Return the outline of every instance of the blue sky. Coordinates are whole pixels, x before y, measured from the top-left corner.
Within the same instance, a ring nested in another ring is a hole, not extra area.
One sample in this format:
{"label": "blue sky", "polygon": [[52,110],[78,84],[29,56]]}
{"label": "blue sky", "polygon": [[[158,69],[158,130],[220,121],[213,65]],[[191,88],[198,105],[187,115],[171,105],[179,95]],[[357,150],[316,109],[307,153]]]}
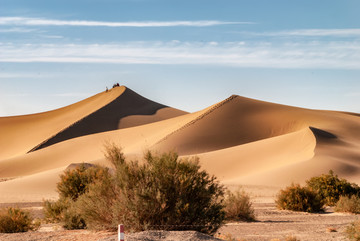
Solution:
{"label": "blue sky", "polygon": [[167,105],[189,111],[199,110],[235,94],[267,101],[310,108],[360,112],[360,0],[310,0],[293,1],[285,0],[181,0],[80,0],[74,1],[22,0],[0,0],[0,116],[28,114],[58,108],[80,100],[102,91],[116,82],[126,85],[144,96]]}

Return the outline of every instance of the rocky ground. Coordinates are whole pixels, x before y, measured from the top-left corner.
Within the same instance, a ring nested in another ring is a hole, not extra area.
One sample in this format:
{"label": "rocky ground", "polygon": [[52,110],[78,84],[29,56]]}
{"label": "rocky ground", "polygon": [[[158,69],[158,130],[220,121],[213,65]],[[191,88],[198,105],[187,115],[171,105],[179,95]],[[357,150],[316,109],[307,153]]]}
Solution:
{"label": "rocky ground", "polygon": [[[344,230],[352,222],[358,219],[359,215],[336,213],[329,207],[324,213],[311,214],[307,213],[277,210],[273,202],[259,202],[260,198],[254,204],[257,221],[248,223],[242,222],[228,223],[221,228],[215,235],[216,238],[192,231],[182,232],[150,231],[131,234],[126,233],[125,240],[130,241],[171,240],[187,240],[191,241],[204,240],[217,240],[221,239],[228,240],[252,240],[256,241],[265,240],[284,240],[288,237],[292,236],[302,241],[331,240],[346,240]],[[43,224],[39,231],[13,234],[0,234],[0,240],[16,241],[21,240],[27,241],[40,240],[53,240],[74,241],[72,240],[87,241],[100,240],[104,241],[117,240],[117,233],[107,232],[94,232],[86,230],[75,230],[71,231],[63,230],[58,224]],[[29,210],[37,217],[41,217],[41,203],[28,203],[24,204],[12,204]],[[3,204],[0,207],[7,205]]]}
{"label": "rocky ground", "polygon": [[[242,241],[282,241],[290,237],[295,237],[299,240],[304,241],[310,241],[347,240],[345,230],[348,225],[352,222],[359,219],[359,215],[334,212],[332,208],[327,208],[324,213],[317,213],[313,214],[280,210],[276,208],[274,201],[279,188],[262,186],[242,186],[243,189],[250,194],[257,220],[254,222],[237,222],[224,224],[213,237],[192,231],[173,232],[163,231],[149,231],[130,234],[125,231],[125,241],[146,241],[159,240],[174,241],[178,240],[185,241],[221,240]],[[14,234],[0,234],[0,240],[13,241],[39,241],[93,241],[97,240],[104,241],[117,240],[117,234],[112,232],[95,232],[87,230],[65,230],[58,224],[42,224],[38,231]],[[0,208],[10,206],[23,208],[29,210],[35,218],[43,218],[42,203],[38,203],[0,204]],[[239,186],[227,186],[231,189],[235,190]]]}

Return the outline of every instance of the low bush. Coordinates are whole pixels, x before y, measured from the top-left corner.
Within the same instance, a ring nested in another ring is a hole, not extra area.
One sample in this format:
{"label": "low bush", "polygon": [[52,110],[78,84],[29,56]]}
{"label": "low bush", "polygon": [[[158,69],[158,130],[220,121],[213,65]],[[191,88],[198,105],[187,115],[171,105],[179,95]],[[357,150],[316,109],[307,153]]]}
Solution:
{"label": "low bush", "polygon": [[347,238],[352,241],[360,241],[360,221],[355,221],[348,226],[345,231]]}
{"label": "low bush", "polygon": [[87,190],[89,185],[97,180],[101,179],[105,172],[107,172],[107,169],[99,166],[91,166],[89,167],[83,163],[77,167],[71,170],[67,170],[62,174],[60,176],[60,181],[57,185],[57,188],[60,198],[64,199],[69,198],[75,201],[80,195],[84,194]]}
{"label": "low bush", "polygon": [[47,222],[59,222],[63,220],[64,218],[64,212],[70,205],[70,201],[71,200],[62,198],[58,200],[57,201],[45,200],[43,204],[43,210],[45,218]]}
{"label": "low bush", "polygon": [[242,190],[238,190],[234,192],[227,191],[224,203],[225,217],[227,220],[238,221],[254,221],[255,217],[254,210],[250,201],[250,198],[248,194],[247,194]]}
{"label": "low bush", "polygon": [[345,179],[338,178],[331,169],[328,174],[323,174],[317,177],[313,177],[309,180],[307,182],[308,187],[319,193],[319,194],[324,201],[326,205],[332,206],[336,204],[341,196],[359,195],[360,191],[360,187],[358,185],[349,182]]}
{"label": "low bush", "polygon": [[77,203],[70,203],[69,207],[65,210],[63,212],[63,223],[64,223],[63,227],[69,230],[78,229],[82,229],[86,228],[86,224],[84,219],[78,208],[76,207]]}
{"label": "low bush", "polygon": [[283,209],[296,211],[313,212],[318,212],[323,210],[323,201],[318,193],[306,187],[302,187],[298,184],[292,184],[291,186],[287,187],[279,192],[276,199],[276,204],[279,209]]}
{"label": "low bush", "polygon": [[0,210],[0,233],[7,233],[26,232],[35,229],[36,227],[32,224],[33,220],[28,212],[22,210],[18,208],[11,208],[11,207],[6,209]]}
{"label": "low bush", "polygon": [[360,199],[358,196],[354,195],[350,196],[352,197],[345,196],[341,196],[335,207],[335,211],[338,212],[348,212],[358,214],[360,213]]}
{"label": "low bush", "polygon": [[143,162],[125,160],[120,148],[114,145],[107,146],[106,158],[114,165],[115,175],[106,174],[102,181],[89,186],[89,191],[79,197],[77,206],[88,227],[96,229],[116,229],[118,223],[122,223],[132,228],[133,232],[149,229],[186,230],[193,230],[213,234],[220,226],[224,219],[223,203],[224,187],[220,185],[216,178],[201,170],[197,159],[179,159],[177,153],[165,153],[157,156],[148,151],[144,156]]}
{"label": "low bush", "polygon": [[82,195],[88,191],[89,185],[101,179],[108,174],[108,169],[100,166],[92,166],[86,165],[83,163],[71,170],[67,170],[62,174],[60,176],[60,181],[57,185],[57,190],[60,196],[59,200],[55,201],[45,200],[43,204],[44,209],[44,213],[45,219],[49,222],[63,222],[65,228],[70,229],[80,229],[86,227],[85,222],[81,217],[80,213],[76,209],[74,206],[77,199]]}

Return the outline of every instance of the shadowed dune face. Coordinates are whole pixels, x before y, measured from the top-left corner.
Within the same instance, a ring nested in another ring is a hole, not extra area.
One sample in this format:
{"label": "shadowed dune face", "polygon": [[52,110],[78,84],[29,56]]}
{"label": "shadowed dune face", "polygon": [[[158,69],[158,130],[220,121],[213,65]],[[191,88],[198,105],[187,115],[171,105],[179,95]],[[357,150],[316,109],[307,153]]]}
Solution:
{"label": "shadowed dune face", "polygon": [[162,150],[171,149],[175,149],[181,154],[187,155],[217,150],[248,143],[285,134],[299,130],[306,127],[306,121],[298,115],[300,109],[257,101],[237,96],[232,96],[224,103],[220,103],[209,110],[199,118],[181,129],[181,131],[174,132],[158,143],[153,147]]}
{"label": "shadowed dune face", "polygon": [[0,117],[0,159],[10,158],[15,156],[22,155],[26,153],[40,143],[44,141],[78,121],[111,102],[124,92],[125,87],[121,87],[110,90],[108,93],[103,92],[71,105],[51,111],[35,114],[21,116],[7,117]]}
{"label": "shadowed dune face", "polygon": [[[63,141],[82,136],[131,127],[150,123],[185,114],[186,112],[182,111],[154,102],[139,95],[127,87],[124,92],[117,98],[110,103],[80,120],[39,145],[31,150],[32,151],[38,150]],[[133,121],[127,121],[126,118],[130,118],[133,117]]]}
{"label": "shadowed dune face", "polygon": [[[198,155],[203,168],[220,179],[223,183],[233,185],[272,185],[281,186],[288,185],[292,182],[303,182],[311,176],[327,173],[331,168],[341,177],[360,184],[360,119],[357,114],[305,109],[259,101],[238,96],[232,96],[225,100],[198,112],[188,113],[148,100],[125,87],[118,87],[67,107],[50,112],[18,117],[0,118],[0,180],[5,180],[0,183],[0,202],[23,201],[40,201],[44,198],[57,197],[55,190],[59,174],[71,164],[84,162],[90,165],[98,163],[105,164],[103,151],[105,141],[113,142],[121,146],[128,157],[141,157],[145,150],[162,151],[177,151],[181,156]],[[40,143],[42,144],[29,153],[26,152]]]}

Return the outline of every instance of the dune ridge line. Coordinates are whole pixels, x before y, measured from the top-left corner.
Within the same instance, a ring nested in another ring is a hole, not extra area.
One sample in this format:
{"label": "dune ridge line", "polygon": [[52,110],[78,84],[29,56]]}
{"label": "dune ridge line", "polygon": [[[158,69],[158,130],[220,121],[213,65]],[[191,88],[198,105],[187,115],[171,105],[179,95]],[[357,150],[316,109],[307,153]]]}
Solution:
{"label": "dune ridge line", "polygon": [[[61,133],[65,131],[73,126],[77,124],[89,116],[95,113],[101,109],[105,106],[109,105],[110,103],[114,101],[125,92],[126,88],[127,87],[124,87],[124,91],[121,92],[114,100],[109,103],[106,104],[95,111],[90,113],[89,114],[84,116],[66,127],[61,130],[43,141],[37,145],[27,152],[28,153],[33,152],[37,150],[42,149],[41,146],[45,144],[50,140],[54,138]],[[109,92],[113,90],[111,89],[110,89]]]}
{"label": "dune ridge line", "polygon": [[194,124],[210,114],[217,109],[230,102],[235,99],[239,97],[238,95],[231,95],[231,96],[224,100],[214,105],[208,110],[202,114],[192,120],[181,127],[172,132],[164,137],[154,144],[155,145],[156,145],[166,140],[172,135],[183,130],[188,127]]}

